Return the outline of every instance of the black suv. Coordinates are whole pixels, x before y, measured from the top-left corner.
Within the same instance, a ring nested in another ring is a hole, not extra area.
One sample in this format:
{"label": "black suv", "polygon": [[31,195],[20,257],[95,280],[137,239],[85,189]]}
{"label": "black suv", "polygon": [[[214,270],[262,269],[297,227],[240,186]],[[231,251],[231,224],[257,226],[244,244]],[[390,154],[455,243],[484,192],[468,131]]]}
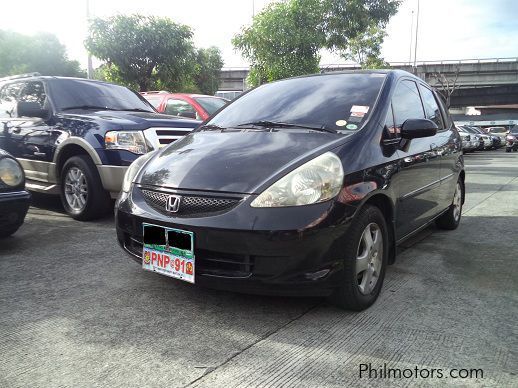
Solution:
{"label": "black suv", "polygon": [[124,87],[105,82],[75,78],[29,75],[0,79],[0,147],[11,153],[23,166],[27,181],[26,186],[29,190],[60,195],[66,212],[76,219],[87,220],[99,217],[112,209],[112,199],[119,193],[124,175],[129,165],[141,155],[175,141],[188,133],[198,125],[198,121],[173,117],[160,114],[140,95]]}

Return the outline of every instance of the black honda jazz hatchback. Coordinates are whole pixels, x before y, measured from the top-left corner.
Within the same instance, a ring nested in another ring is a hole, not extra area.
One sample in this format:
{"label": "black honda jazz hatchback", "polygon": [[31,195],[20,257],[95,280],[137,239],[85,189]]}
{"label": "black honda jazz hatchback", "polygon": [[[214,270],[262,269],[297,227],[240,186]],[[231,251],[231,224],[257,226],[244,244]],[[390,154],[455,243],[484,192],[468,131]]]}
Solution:
{"label": "black honda jazz hatchback", "polygon": [[361,311],[374,303],[380,293],[387,265],[395,261],[396,245],[433,221],[441,228],[454,229],[459,225],[464,197],[464,172],[461,140],[441,99],[424,81],[404,71],[354,71],[293,78],[263,85],[243,95],[222,109],[191,134],[160,150],[141,156],[128,170],[116,208],[117,235],[121,246],[147,270],[200,285],[252,293],[329,296],[342,308]]}

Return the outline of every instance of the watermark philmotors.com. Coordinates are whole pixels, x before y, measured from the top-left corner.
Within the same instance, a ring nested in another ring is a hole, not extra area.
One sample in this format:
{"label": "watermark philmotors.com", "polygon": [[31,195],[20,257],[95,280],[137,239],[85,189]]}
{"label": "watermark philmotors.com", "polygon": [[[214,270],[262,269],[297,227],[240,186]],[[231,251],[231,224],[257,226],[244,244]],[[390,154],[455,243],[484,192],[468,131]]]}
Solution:
{"label": "watermark philmotors.com", "polygon": [[374,365],[370,363],[359,364],[359,377],[367,379],[442,379],[446,378],[457,379],[484,379],[484,372],[482,369],[464,368],[457,369],[423,368],[416,366],[413,368],[398,368],[388,367],[386,363],[382,365]]}

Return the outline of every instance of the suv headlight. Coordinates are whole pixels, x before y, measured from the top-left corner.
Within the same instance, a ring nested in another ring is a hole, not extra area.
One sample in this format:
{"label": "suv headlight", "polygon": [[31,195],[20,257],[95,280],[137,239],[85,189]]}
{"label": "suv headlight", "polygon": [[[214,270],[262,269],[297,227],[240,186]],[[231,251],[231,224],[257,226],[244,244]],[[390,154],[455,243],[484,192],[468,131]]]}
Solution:
{"label": "suv headlight", "polygon": [[252,207],[277,207],[296,206],[312,204],[326,201],[336,196],[339,192],[343,183],[344,174],[341,161],[334,153],[328,152],[321,155],[292,171],[280,179],[259,195],[251,204]]}
{"label": "suv headlight", "polygon": [[123,180],[122,187],[122,191],[126,193],[130,191],[132,183],[140,170],[143,166],[151,157],[155,155],[156,151],[146,154],[136,159],[130,166],[126,172]]}
{"label": "suv headlight", "polygon": [[105,135],[105,148],[110,149],[127,150],[136,154],[144,154],[148,151],[144,135],[142,131],[108,131]]}
{"label": "suv headlight", "polygon": [[21,185],[23,183],[24,175],[23,170],[20,165],[17,161],[9,157],[5,157],[0,160],[0,181],[7,185],[7,186],[14,187]]}

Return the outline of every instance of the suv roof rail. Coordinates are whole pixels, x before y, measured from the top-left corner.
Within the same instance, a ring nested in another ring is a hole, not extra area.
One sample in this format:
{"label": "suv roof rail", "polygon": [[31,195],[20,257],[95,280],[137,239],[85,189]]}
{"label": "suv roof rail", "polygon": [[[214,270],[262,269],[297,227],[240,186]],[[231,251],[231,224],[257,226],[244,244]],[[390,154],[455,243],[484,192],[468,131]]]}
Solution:
{"label": "suv roof rail", "polygon": [[160,90],[162,91],[152,91],[140,92],[141,95],[156,94],[171,94],[171,92],[164,90]]}
{"label": "suv roof rail", "polygon": [[37,72],[32,72],[30,73],[29,73],[14,75],[1,78],[0,77],[0,82],[17,79],[34,77],[41,76],[41,74]]}

